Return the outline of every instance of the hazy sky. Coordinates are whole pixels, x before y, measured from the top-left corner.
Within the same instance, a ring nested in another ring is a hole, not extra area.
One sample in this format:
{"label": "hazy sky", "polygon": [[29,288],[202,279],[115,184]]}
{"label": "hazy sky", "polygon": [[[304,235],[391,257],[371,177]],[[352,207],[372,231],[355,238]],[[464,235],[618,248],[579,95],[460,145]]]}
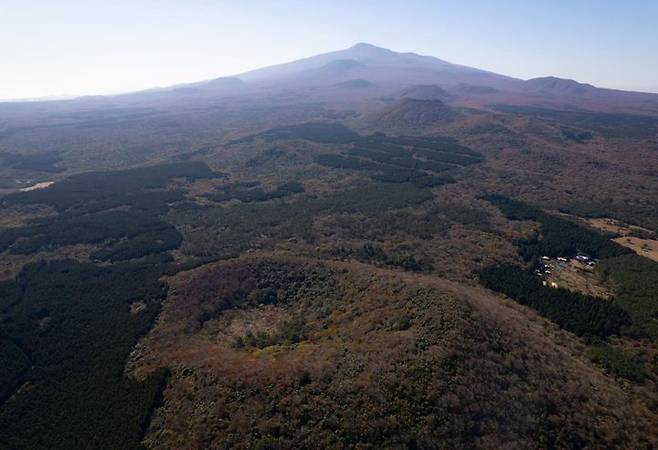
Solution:
{"label": "hazy sky", "polygon": [[521,78],[554,75],[607,87],[658,92],[658,0],[495,0],[485,1],[401,0],[397,1],[353,0],[231,0],[0,0],[0,99],[75,94],[111,93],[213,78],[351,46],[357,42],[366,42],[399,51],[409,51],[436,56],[442,59]]}

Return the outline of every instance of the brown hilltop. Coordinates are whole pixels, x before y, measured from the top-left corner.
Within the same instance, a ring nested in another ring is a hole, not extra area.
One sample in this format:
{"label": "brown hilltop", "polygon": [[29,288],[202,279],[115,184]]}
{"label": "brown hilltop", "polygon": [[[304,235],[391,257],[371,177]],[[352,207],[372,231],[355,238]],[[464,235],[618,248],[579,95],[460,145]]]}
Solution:
{"label": "brown hilltop", "polygon": [[409,128],[413,129],[428,128],[453,122],[461,117],[461,113],[446,104],[440,100],[422,100],[410,98],[404,98],[394,103],[382,110],[372,115],[370,122],[374,125],[386,128]]}
{"label": "brown hilltop", "polygon": [[419,100],[436,100],[447,101],[451,99],[452,95],[442,88],[436,85],[414,85],[408,87],[401,93],[400,97],[405,98]]}

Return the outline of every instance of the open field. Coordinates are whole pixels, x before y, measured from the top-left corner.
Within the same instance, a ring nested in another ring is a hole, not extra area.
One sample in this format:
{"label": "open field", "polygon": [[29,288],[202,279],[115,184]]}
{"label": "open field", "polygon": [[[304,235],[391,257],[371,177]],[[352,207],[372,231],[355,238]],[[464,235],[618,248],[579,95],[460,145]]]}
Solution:
{"label": "open field", "polygon": [[646,257],[658,262],[658,240],[650,239],[645,239],[629,236],[615,238],[614,241],[634,251],[639,255]]}
{"label": "open field", "polygon": [[609,218],[592,218],[587,221],[591,227],[621,236],[625,236],[633,232],[646,233],[651,234],[651,230],[638,226],[625,224],[617,220]]}
{"label": "open field", "polygon": [[599,275],[595,272],[595,268],[573,259],[566,262],[554,260],[544,262],[547,269],[552,273],[546,277],[547,284],[555,283],[558,287],[582,293],[596,297],[607,298],[611,298],[611,293],[601,280]]}

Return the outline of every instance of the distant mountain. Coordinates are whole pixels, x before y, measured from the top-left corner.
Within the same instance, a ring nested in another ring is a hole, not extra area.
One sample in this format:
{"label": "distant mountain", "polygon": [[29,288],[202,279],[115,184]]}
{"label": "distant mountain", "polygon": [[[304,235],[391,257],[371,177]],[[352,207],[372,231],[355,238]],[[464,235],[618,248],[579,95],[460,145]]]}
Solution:
{"label": "distant mountain", "polygon": [[212,97],[220,95],[234,95],[243,92],[247,87],[243,80],[235,77],[221,77],[219,78],[193,83],[161,88],[157,88],[141,91],[113,96],[104,96],[104,100],[110,99],[118,100],[125,99],[132,102],[137,101],[176,101],[180,99],[202,99],[205,97]]}
{"label": "distant mountain", "polygon": [[453,122],[461,116],[459,112],[439,100],[422,100],[406,98],[395,102],[382,110],[376,113],[370,118],[370,122],[374,125],[385,128],[422,129]]}
{"label": "distant mountain", "polygon": [[337,83],[332,86],[346,89],[357,89],[370,88],[376,86],[371,82],[364,79],[354,79],[341,82]]}
{"label": "distant mountain", "polygon": [[[471,107],[485,107],[489,104],[506,104],[529,105],[560,108],[566,105],[583,109],[610,111],[630,111],[658,113],[658,94],[637,93],[598,88],[589,84],[553,77],[536,78],[526,81],[470,67],[454,64],[438,58],[410,53],[401,53],[364,43],[360,43],[347,49],[318,55],[237,75],[242,80],[253,89],[284,89],[288,92],[324,86],[332,86],[355,79],[364,79],[377,86],[379,90],[370,92],[373,98],[386,97],[452,101],[457,96],[459,105]],[[331,101],[331,97],[322,97],[321,91],[315,90],[313,95],[324,101]]]}
{"label": "distant mountain", "polygon": [[[544,105],[554,107],[557,102],[581,109],[611,111],[615,112],[622,111],[629,111],[654,114],[658,113],[658,94],[635,92],[601,88],[588,84],[569,79],[548,76],[528,80],[523,83],[520,91],[530,99],[532,104],[538,105],[544,103]],[[525,99],[519,98],[516,103],[523,103]],[[538,100],[543,98],[548,103]]]}
{"label": "distant mountain", "polygon": [[446,83],[455,83],[465,80],[487,80],[491,83],[503,83],[513,79],[481,70],[454,64],[434,57],[420,55],[413,53],[399,53],[362,42],[347,49],[318,55],[283,64],[263,68],[237,75],[242,80],[248,83],[264,85],[281,84],[286,82],[313,83],[312,77],[324,77],[330,74],[341,76],[346,72],[363,74],[365,79],[377,84],[416,84],[436,82],[440,80]]}
{"label": "distant mountain", "polygon": [[589,84],[581,83],[573,80],[560,78],[549,76],[550,77],[545,77],[530,79],[525,82],[525,89],[529,91],[547,93],[545,94],[566,95],[584,95],[594,93],[599,90],[599,89]]}
{"label": "distant mountain", "polygon": [[354,59],[338,59],[327,63],[319,67],[300,71],[290,75],[287,81],[290,83],[299,85],[312,84],[314,85],[334,82],[341,80],[358,78],[356,77],[367,72],[367,66],[360,62]]}
{"label": "distant mountain", "polygon": [[359,43],[347,49],[321,54],[228,77],[137,92],[88,100],[85,107],[94,102],[102,107],[122,102],[140,106],[184,107],[195,108],[206,103],[215,105],[218,99],[243,96],[251,101],[294,103],[300,101],[315,102],[329,107],[353,110],[362,107],[370,112],[373,108],[366,106],[368,101],[377,101],[381,98],[449,101],[451,105],[486,110],[492,105],[535,106],[554,109],[579,109],[606,112],[628,112],[658,115],[658,94],[642,93],[599,88],[585,83],[554,77],[535,78],[526,81],[478,69],[455,64],[438,58],[411,53],[402,53],[364,43]]}
{"label": "distant mountain", "polygon": [[237,75],[240,79],[250,82],[269,80],[298,74],[304,71],[320,68],[336,61],[354,61],[370,67],[395,66],[401,63],[416,66],[428,66],[443,67],[450,64],[435,58],[418,56],[412,53],[403,54],[394,52],[390,50],[363,43],[359,43],[348,49],[318,55],[278,65],[263,68]]}
{"label": "distant mountain", "polygon": [[329,72],[341,73],[347,71],[364,68],[367,66],[362,63],[354,59],[337,59],[339,60],[332,61],[326,64],[318,69],[316,70],[321,70]]}
{"label": "distant mountain", "polygon": [[445,101],[451,99],[453,96],[442,88],[436,85],[414,85],[407,88],[400,94],[400,97],[419,100],[438,100]]}
{"label": "distant mountain", "polygon": [[490,86],[474,85],[463,83],[461,83],[454,89],[461,94],[468,95],[486,95],[495,94],[499,92],[499,90],[495,88]]}
{"label": "distant mountain", "polygon": [[201,85],[210,88],[240,88],[245,86],[245,82],[237,77],[222,77],[210,80],[199,83],[196,85]]}

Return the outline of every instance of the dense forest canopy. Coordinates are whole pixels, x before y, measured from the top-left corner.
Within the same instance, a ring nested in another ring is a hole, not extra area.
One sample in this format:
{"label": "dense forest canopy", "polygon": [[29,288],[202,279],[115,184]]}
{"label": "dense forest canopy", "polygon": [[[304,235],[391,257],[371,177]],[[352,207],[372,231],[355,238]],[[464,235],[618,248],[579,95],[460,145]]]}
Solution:
{"label": "dense forest canopy", "polygon": [[[9,369],[3,377],[3,404],[0,410],[0,444],[1,448],[69,449],[81,446],[106,449],[135,448],[144,431],[163,385],[166,373],[158,372],[143,381],[128,379],[123,373],[126,359],[137,339],[148,331],[160,308],[160,303],[167,290],[157,278],[172,269],[161,263],[130,263],[102,268],[91,264],[82,264],[69,261],[55,261],[26,266],[16,280],[5,282],[3,292],[12,291],[14,296],[3,299],[3,312],[0,330],[3,344],[0,356],[3,366]],[[130,306],[134,301],[144,305],[138,313],[131,313]],[[6,388],[20,388],[22,392],[11,399],[7,397],[16,393]]]}

